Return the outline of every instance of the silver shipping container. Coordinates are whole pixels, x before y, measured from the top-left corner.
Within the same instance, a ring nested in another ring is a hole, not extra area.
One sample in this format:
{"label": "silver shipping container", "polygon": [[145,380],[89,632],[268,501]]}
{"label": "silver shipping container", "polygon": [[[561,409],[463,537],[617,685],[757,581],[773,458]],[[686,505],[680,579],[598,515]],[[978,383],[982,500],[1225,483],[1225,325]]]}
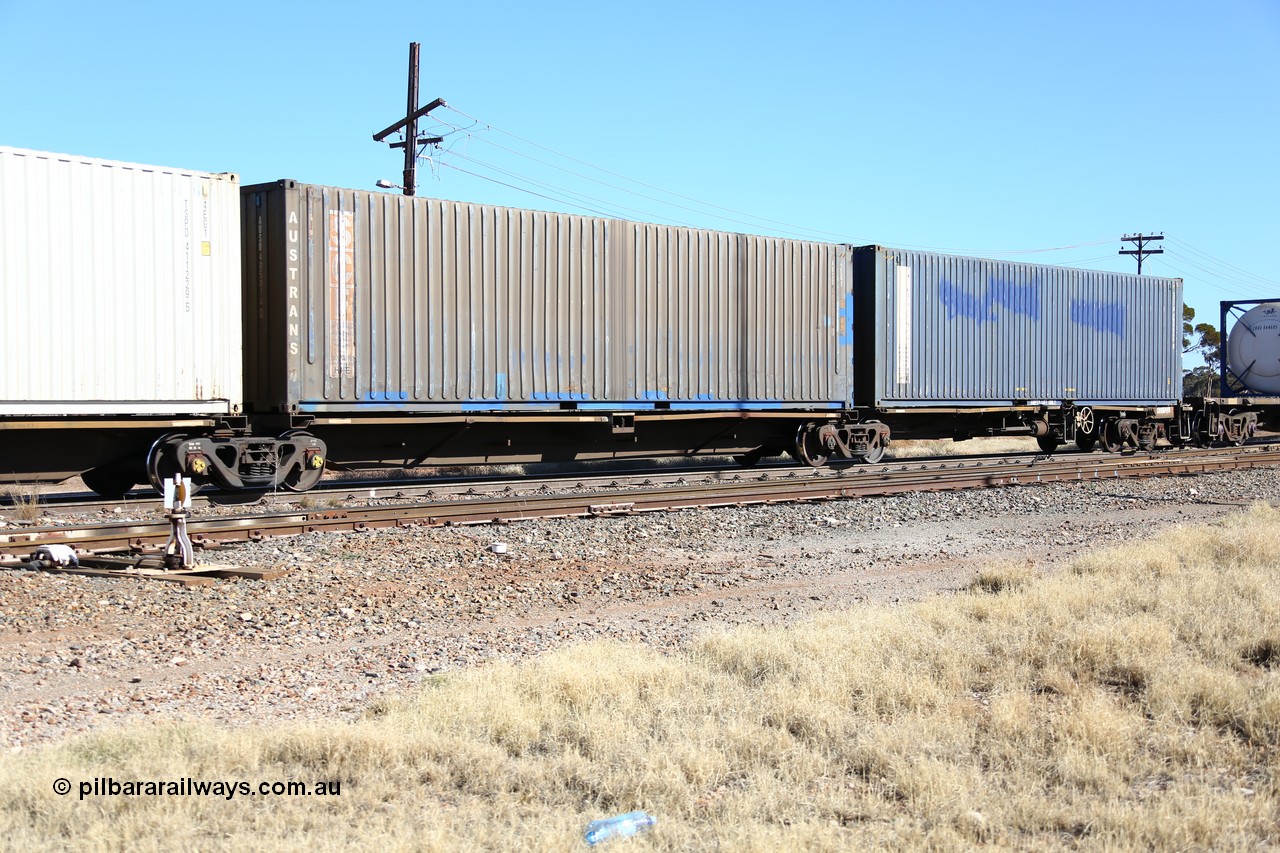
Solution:
{"label": "silver shipping container", "polygon": [[346,412],[556,409],[633,409],[841,408],[851,393],[852,312],[848,247],[282,182],[243,189],[248,399],[261,411]]}
{"label": "silver shipping container", "polygon": [[854,249],[854,288],[857,311],[857,399],[859,404],[891,407],[964,405],[969,406],[1071,401],[1081,405],[1134,404],[1167,405],[1181,398],[1182,280],[936,254],[870,246]]}
{"label": "silver shipping container", "polygon": [[0,147],[0,314],[6,321],[0,344],[0,415],[221,414],[237,411],[242,404],[240,287],[239,190],[237,177]]}

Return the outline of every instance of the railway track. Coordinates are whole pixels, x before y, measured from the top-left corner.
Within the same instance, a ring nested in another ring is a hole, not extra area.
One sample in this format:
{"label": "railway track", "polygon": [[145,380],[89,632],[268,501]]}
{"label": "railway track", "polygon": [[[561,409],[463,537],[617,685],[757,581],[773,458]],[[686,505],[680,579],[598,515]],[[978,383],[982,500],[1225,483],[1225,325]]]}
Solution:
{"label": "railway track", "polygon": [[[194,509],[241,506],[249,507],[326,504],[337,501],[470,498],[487,495],[557,491],[637,488],[691,482],[739,482],[745,479],[790,478],[815,475],[811,466],[790,462],[768,462],[749,468],[735,463],[691,463],[686,465],[597,467],[593,469],[519,475],[501,474],[474,474],[438,477],[349,479],[325,481],[303,495],[290,491],[246,492],[200,491],[192,499]],[[118,510],[133,511],[153,505],[158,496],[149,488],[134,491],[121,500],[106,500],[81,491],[39,495],[40,510],[58,514],[110,513]],[[971,461],[1028,460],[1038,455],[1034,452],[994,454],[971,454],[963,457]],[[923,464],[957,457],[933,459],[919,458],[887,461],[883,464]],[[18,506],[23,501],[11,495],[0,495],[0,509]],[[846,463],[819,470],[818,474],[834,474],[861,464]]]}
{"label": "railway track", "polygon": [[[1194,473],[1280,464],[1280,443],[1237,448],[1169,451],[1151,454],[1082,454],[1047,457],[958,458],[850,467],[832,470],[738,471],[734,480],[712,478],[712,482],[688,482],[688,473],[679,475],[676,482],[656,483],[649,476],[645,485],[565,493],[544,485],[545,493],[528,494],[527,483],[519,482],[523,495],[493,494],[450,500],[407,500],[392,506],[354,506],[270,511],[260,514],[191,519],[187,529],[196,548],[213,548],[248,541],[320,531],[358,531],[399,526],[502,523],[535,518],[606,516],[692,508],[882,496],[914,491],[937,491]],[[0,565],[20,565],[36,548],[49,545],[68,545],[83,553],[149,553],[164,545],[172,530],[167,522],[101,523],[0,530]],[[582,477],[561,478],[564,488],[581,487]]]}
{"label": "railway track", "polygon": [[[526,475],[496,474],[473,474],[457,476],[351,479],[325,481],[303,494],[288,491],[246,492],[201,491],[192,498],[193,508],[314,504],[343,501],[416,498],[435,499],[558,490],[642,487],[688,480],[706,481],[739,480],[744,476],[790,476],[810,468],[794,463],[770,463],[751,468],[733,464],[694,464],[683,466],[649,466]],[[157,494],[148,488],[134,491],[121,500],[105,500],[83,492],[40,495],[39,500],[42,509],[58,513],[112,512],[118,508],[129,510],[154,503]],[[22,501],[11,496],[0,496],[0,508],[17,506]]]}

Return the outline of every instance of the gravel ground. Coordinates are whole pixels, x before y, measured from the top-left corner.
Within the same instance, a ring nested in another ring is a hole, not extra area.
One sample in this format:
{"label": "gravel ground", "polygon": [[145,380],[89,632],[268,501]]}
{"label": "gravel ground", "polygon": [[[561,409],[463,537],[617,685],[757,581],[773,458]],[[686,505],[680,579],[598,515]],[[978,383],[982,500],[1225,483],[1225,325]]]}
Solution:
{"label": "gravel ground", "polygon": [[1096,482],[578,520],[543,520],[493,527],[380,530],[347,534],[315,534],[242,546],[201,556],[203,561],[250,566],[288,566],[289,573],[275,581],[225,580],[207,588],[0,570],[0,745],[15,749],[86,730],[182,717],[236,724],[291,718],[353,718],[380,694],[406,689],[425,677],[497,659],[518,659],[587,638],[612,637],[672,650],[702,632],[734,625],[784,622],[865,602],[898,603],[953,591],[969,584],[979,566],[993,559],[1033,560],[1046,570],[1083,549],[1154,534],[1166,525],[1210,521],[1255,500],[1280,502],[1280,469],[1256,470],[1180,477]]}

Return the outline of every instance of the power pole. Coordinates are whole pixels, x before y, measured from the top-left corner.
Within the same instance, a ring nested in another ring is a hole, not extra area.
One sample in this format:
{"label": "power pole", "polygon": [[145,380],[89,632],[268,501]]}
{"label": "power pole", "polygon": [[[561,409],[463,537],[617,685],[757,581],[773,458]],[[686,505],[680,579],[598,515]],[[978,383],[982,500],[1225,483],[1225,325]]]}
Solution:
{"label": "power pole", "polygon": [[391,148],[404,148],[403,195],[414,196],[416,185],[416,163],[420,146],[439,143],[444,139],[438,136],[428,137],[418,137],[417,120],[438,107],[447,105],[443,99],[437,98],[420,110],[417,105],[419,94],[419,59],[420,43],[410,42],[407,104],[405,117],[372,136],[375,142],[381,142],[391,134],[404,129],[404,141],[388,143]]}
{"label": "power pole", "polygon": [[1138,248],[1131,250],[1120,249],[1119,255],[1136,255],[1138,266],[1138,274],[1142,275],[1142,263],[1145,256],[1164,253],[1164,249],[1145,249],[1146,244],[1153,241],[1161,241],[1165,238],[1162,232],[1157,235],[1146,235],[1141,233],[1134,235],[1125,235],[1122,239],[1122,244],[1128,242],[1134,243]]}

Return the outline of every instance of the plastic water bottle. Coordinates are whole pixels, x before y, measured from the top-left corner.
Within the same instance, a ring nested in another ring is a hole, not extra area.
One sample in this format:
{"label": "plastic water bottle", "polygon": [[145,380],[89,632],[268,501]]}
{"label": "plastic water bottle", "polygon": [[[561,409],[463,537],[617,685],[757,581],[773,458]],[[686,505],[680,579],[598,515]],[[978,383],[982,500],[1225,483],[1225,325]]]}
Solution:
{"label": "plastic water bottle", "polygon": [[593,845],[614,838],[625,837],[633,835],[656,824],[656,818],[641,810],[627,813],[610,818],[595,820],[590,823],[585,834],[585,839],[588,844]]}

